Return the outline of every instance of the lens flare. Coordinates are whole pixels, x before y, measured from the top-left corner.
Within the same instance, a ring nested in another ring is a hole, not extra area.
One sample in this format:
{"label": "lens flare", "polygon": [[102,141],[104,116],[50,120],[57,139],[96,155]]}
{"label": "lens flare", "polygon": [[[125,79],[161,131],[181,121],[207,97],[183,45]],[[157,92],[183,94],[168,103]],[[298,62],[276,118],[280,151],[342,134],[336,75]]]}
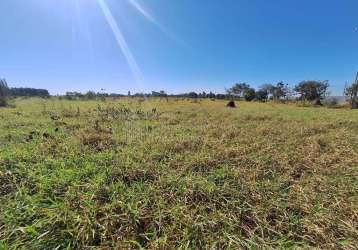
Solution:
{"label": "lens flare", "polygon": [[98,0],[99,5],[104,15],[107,22],[110,27],[117,42],[122,52],[125,57],[130,68],[137,83],[141,85],[143,81],[142,73],[125,39],[113,15],[105,1],[106,0]]}
{"label": "lens flare", "polygon": [[94,60],[94,51],[92,37],[91,32],[89,28],[88,23],[84,20],[80,1],[82,0],[74,0],[75,10],[75,12],[77,20],[79,27],[79,32],[83,32],[82,33],[84,36],[88,46],[90,54],[90,59],[93,64]]}
{"label": "lens flare", "polygon": [[184,42],[171,32],[164,26],[155,19],[149,12],[144,9],[142,5],[141,5],[135,0],[128,0],[128,1],[132,7],[137,10],[140,14],[150,22],[156,26],[165,34],[170,38],[175,41],[179,43],[184,44]]}
{"label": "lens flare", "polygon": [[160,24],[155,20],[153,16],[148,13],[139,3],[134,0],[128,0],[131,5],[141,14],[148,20],[154,24],[160,26]]}

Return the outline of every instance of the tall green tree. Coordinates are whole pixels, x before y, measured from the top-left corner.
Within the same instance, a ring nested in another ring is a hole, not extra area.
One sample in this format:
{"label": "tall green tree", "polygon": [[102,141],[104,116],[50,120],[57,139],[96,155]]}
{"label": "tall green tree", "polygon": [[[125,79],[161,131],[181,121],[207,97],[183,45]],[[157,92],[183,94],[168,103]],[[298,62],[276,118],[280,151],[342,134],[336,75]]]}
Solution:
{"label": "tall green tree", "polygon": [[96,99],[97,96],[95,92],[93,91],[89,91],[85,93],[84,97],[89,100],[93,100]]}
{"label": "tall green tree", "polygon": [[329,85],[328,81],[315,81],[312,80],[308,81],[303,81],[299,83],[299,84],[295,86],[294,91],[298,94],[300,99],[302,100],[309,101],[320,100],[324,98],[326,96]]}
{"label": "tall green tree", "polygon": [[268,98],[268,91],[264,89],[258,89],[260,90],[256,91],[255,95],[255,99],[258,101],[262,102],[266,102]]}
{"label": "tall green tree", "polygon": [[289,90],[288,84],[286,84],[282,82],[278,82],[276,85],[270,84],[264,84],[261,88],[261,90],[265,91],[273,98],[271,99],[278,101],[276,100],[284,99],[287,97]]}
{"label": "tall green tree", "polygon": [[7,106],[8,102],[8,100],[9,90],[8,85],[5,79],[0,79],[0,107],[2,107]]}
{"label": "tall green tree", "polygon": [[275,87],[273,94],[274,100],[279,100],[283,98],[286,98],[288,94],[289,90],[288,84],[286,84],[283,82],[278,82]]}
{"label": "tall green tree", "polygon": [[255,99],[256,93],[255,89],[253,88],[249,88],[245,90],[243,94],[245,100],[251,102],[249,101],[253,101]]}
{"label": "tall green tree", "polygon": [[243,95],[246,90],[250,89],[250,85],[249,85],[245,83],[237,83],[227,91],[228,93],[228,94],[240,97]]}
{"label": "tall green tree", "polygon": [[358,71],[356,77],[355,82],[353,82],[351,86],[346,87],[344,93],[348,98],[350,102],[352,110],[353,109],[357,109],[358,107]]}

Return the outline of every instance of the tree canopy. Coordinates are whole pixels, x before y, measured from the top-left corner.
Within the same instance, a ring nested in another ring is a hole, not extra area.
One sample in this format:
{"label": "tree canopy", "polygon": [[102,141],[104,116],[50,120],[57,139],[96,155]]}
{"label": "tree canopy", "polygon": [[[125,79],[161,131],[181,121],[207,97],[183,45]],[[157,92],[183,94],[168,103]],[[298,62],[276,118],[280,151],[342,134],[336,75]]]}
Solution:
{"label": "tree canopy", "polygon": [[251,101],[255,99],[256,92],[254,88],[249,88],[245,90],[243,94],[244,97],[246,101]]}
{"label": "tree canopy", "polygon": [[261,90],[267,91],[268,95],[270,95],[271,96],[273,100],[279,100],[287,97],[289,90],[288,84],[286,84],[282,82],[278,82],[276,85],[270,84],[264,84],[261,88]]}
{"label": "tree canopy", "polygon": [[249,89],[251,87],[248,84],[244,83],[237,83],[227,91],[230,95],[240,96],[240,98],[242,94],[243,95],[245,91]]}
{"label": "tree canopy", "polygon": [[300,96],[299,98],[302,100],[310,101],[319,100],[323,99],[326,96],[329,85],[328,81],[315,81],[312,80],[308,81],[303,81],[296,85],[294,89]]}

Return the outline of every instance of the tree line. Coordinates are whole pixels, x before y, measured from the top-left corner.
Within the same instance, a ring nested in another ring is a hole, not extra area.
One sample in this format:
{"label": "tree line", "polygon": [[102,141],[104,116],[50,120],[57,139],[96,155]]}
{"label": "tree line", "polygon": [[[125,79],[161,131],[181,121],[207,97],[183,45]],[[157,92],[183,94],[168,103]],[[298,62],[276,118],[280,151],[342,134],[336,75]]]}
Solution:
{"label": "tree line", "polygon": [[9,91],[10,96],[19,97],[50,97],[49,91],[45,89],[27,88],[10,88]]}
{"label": "tree line", "polygon": [[289,87],[289,85],[283,82],[279,82],[276,84],[265,84],[257,89],[250,87],[250,85],[246,83],[238,83],[226,91],[232,96],[243,98],[247,101],[251,101],[255,100],[259,101],[276,100],[274,101],[285,100],[293,100],[295,99],[305,101],[317,101],[322,99],[327,96],[329,86],[328,81],[316,81],[311,80],[307,81],[302,81],[292,88]]}
{"label": "tree line", "polygon": [[[218,94],[211,92],[191,92],[180,94],[167,94],[164,90],[158,91],[153,91],[150,93],[136,93],[132,95],[130,90],[127,95],[112,93],[111,94],[99,92],[89,91],[83,94],[79,92],[68,92],[59,98],[65,98],[70,100],[79,99],[83,99],[92,100],[100,98],[113,97],[122,97],[126,96],[133,97],[155,97],[166,98],[170,97],[185,98],[190,98],[194,99],[199,98],[222,99],[230,99],[232,100],[243,99],[247,101],[256,101],[265,102],[270,100],[277,101],[295,100],[312,102],[321,105],[321,100],[325,98],[328,94],[329,85],[328,81],[321,81],[310,80],[306,81],[302,81],[293,87],[283,82],[279,82],[275,84],[264,84],[257,89],[244,82],[234,84],[231,88],[227,89],[225,94]],[[5,79],[0,79],[0,106],[6,106],[9,97],[50,97],[49,91],[45,89],[25,88],[10,88]],[[345,87],[344,93],[350,103],[352,108],[358,108],[358,72],[355,81],[350,85]]]}
{"label": "tree line", "polygon": [[212,92],[200,92],[202,93],[191,92],[179,94],[168,94],[163,89],[159,91],[153,91],[150,93],[135,93],[133,94],[129,91],[127,95],[122,94],[110,93],[105,93],[99,92],[89,91],[85,93],[75,92],[68,92],[63,96],[60,97],[70,100],[81,99],[92,100],[101,98],[112,97],[136,97],[147,98],[154,97],[165,98],[169,97],[184,98],[193,98],[191,99],[200,98],[222,99],[226,99],[230,98],[229,94],[216,94]]}
{"label": "tree line", "polygon": [[[291,89],[289,85],[282,82],[278,82],[277,84],[266,84],[262,85],[259,89],[252,88],[249,84],[245,83],[238,83],[234,85],[234,86],[227,90],[227,92],[233,100],[236,97],[243,98],[247,101],[251,101],[255,100],[264,102],[270,100],[278,101],[287,100],[295,100],[312,102],[316,105],[322,105],[321,100],[325,98],[328,94],[329,82],[327,81],[321,81],[310,80],[306,81],[301,81]],[[345,87],[344,91],[344,95],[347,99],[350,104],[351,108],[356,109],[358,108],[358,72],[355,80],[352,84]]]}
{"label": "tree line", "polygon": [[0,79],[0,106],[7,106],[9,97],[40,97],[45,98],[50,97],[49,91],[45,89],[27,88],[10,88],[8,85],[7,81],[4,79]]}

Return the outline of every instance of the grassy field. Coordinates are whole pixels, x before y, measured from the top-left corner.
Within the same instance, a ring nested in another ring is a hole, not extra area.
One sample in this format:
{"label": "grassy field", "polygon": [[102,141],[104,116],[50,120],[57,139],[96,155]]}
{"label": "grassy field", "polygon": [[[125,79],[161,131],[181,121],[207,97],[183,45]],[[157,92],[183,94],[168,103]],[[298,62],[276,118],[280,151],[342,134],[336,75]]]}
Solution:
{"label": "grassy field", "polygon": [[16,107],[0,109],[0,249],[244,249],[292,248],[353,249],[358,246],[358,111],[345,109],[309,108],[290,105],[239,102],[236,109],[225,108],[225,101],[155,100],[125,99],[114,101],[78,101],[28,99],[15,101]]}

